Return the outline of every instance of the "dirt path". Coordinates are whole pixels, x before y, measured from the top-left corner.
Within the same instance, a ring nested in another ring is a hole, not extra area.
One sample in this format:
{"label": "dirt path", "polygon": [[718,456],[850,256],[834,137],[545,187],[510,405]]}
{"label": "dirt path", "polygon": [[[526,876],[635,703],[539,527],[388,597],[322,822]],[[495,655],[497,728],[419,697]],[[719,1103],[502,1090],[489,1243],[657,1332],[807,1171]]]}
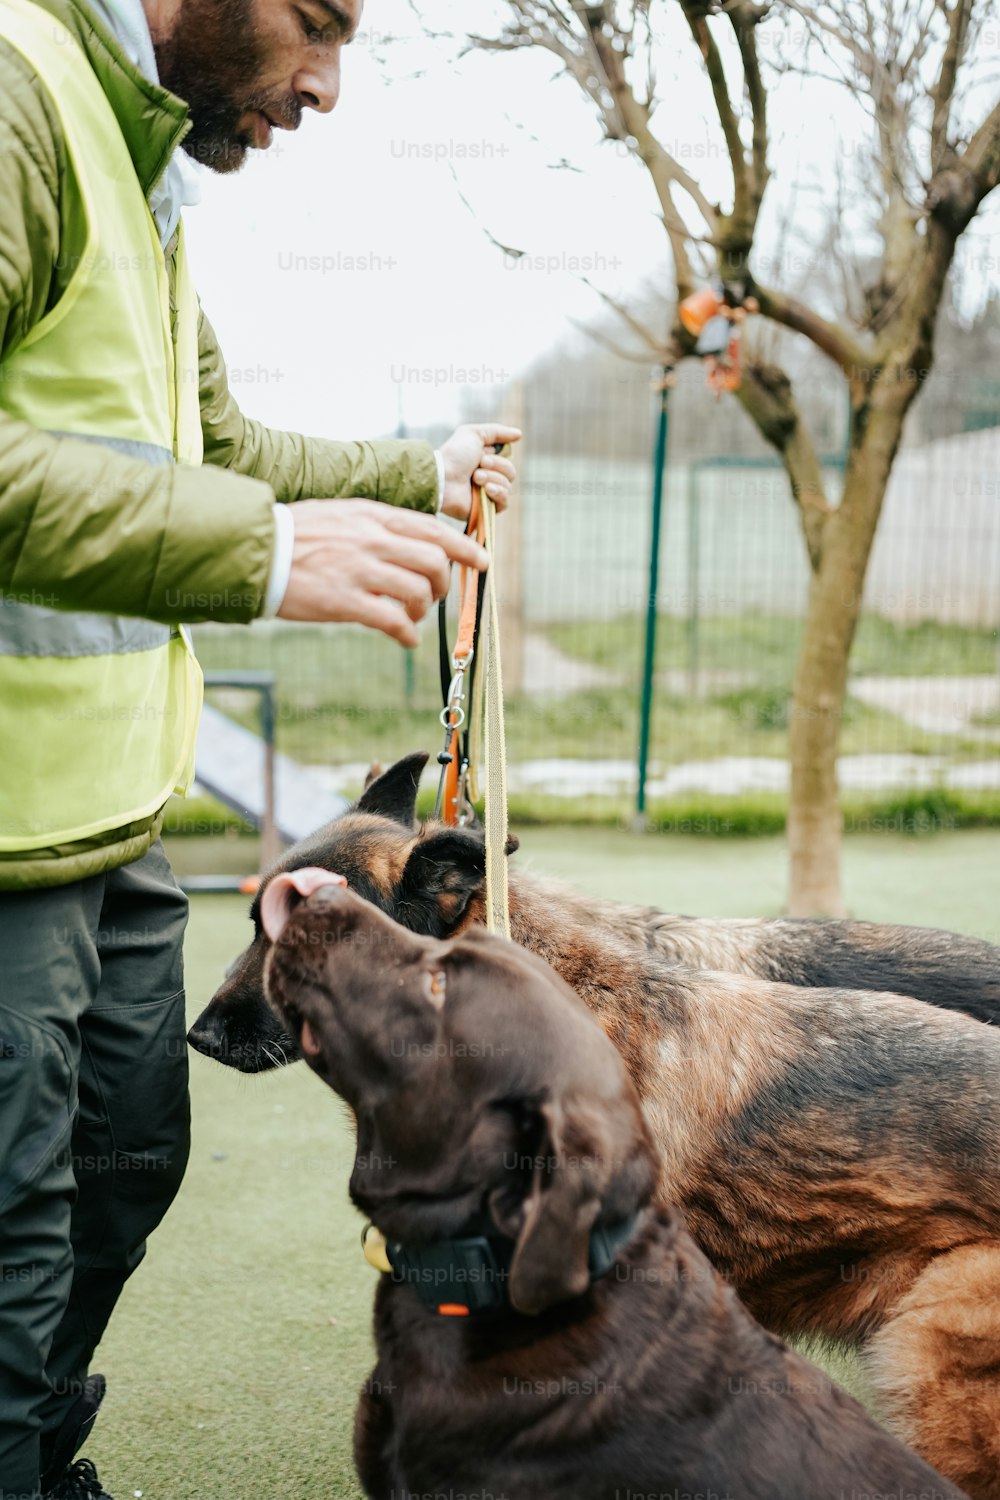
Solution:
{"label": "dirt path", "polygon": [[864,677],[852,679],[849,691],[852,696],[873,707],[893,713],[910,725],[930,733],[958,735],[988,743],[1000,743],[1000,728],[978,724],[974,720],[1000,711],[1000,676],[975,675],[950,677]]}

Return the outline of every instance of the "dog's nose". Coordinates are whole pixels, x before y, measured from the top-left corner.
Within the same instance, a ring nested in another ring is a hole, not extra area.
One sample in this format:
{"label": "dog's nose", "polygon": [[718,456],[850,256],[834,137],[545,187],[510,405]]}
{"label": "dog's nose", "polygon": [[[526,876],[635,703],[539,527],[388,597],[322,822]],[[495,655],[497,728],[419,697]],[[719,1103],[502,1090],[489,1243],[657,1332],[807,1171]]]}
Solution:
{"label": "dog's nose", "polygon": [[281,873],[269,882],[262,895],[260,909],[261,921],[267,936],[273,942],[277,942],[291,914],[298,902],[327,887],[334,889],[348,885],[345,877],[318,867],[308,867],[297,870]]}
{"label": "dog's nose", "polygon": [[187,1042],[196,1051],[207,1057],[217,1059],[221,1058],[226,1050],[225,1038],[211,1026],[203,1024],[200,1019],[192,1026],[187,1035]]}

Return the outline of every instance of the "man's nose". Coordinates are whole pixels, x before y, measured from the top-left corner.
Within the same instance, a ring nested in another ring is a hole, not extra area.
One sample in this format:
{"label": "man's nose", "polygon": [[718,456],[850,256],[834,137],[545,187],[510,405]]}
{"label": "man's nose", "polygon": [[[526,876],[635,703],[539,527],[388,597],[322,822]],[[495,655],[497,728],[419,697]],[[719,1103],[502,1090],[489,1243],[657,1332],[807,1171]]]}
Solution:
{"label": "man's nose", "polygon": [[309,108],[321,113],[328,113],[333,110],[338,100],[340,91],[340,62],[338,56],[324,63],[312,59],[294,76],[293,87],[302,108]]}

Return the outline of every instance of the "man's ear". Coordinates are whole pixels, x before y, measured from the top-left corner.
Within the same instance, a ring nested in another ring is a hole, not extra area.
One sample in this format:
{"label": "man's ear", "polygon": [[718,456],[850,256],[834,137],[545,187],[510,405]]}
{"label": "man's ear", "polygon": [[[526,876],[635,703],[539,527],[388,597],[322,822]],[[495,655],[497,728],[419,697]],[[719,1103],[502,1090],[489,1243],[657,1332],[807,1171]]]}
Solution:
{"label": "man's ear", "polygon": [[[581,1295],[589,1286],[589,1245],[591,1232],[601,1212],[603,1193],[611,1173],[610,1151],[599,1112],[575,1100],[569,1110],[559,1101],[550,1101],[539,1106],[540,1125],[530,1191],[523,1204],[508,1288],[511,1305],[522,1314],[536,1315],[559,1302]],[[510,1221],[510,1205],[498,1194],[494,1214]]]}
{"label": "man's ear", "polygon": [[461,828],[446,828],[421,838],[412,850],[396,893],[396,917],[413,932],[436,937],[447,937],[454,931],[462,919],[473,896],[482,890],[485,880],[485,852],[482,836]]}
{"label": "man's ear", "polygon": [[391,819],[411,830],[415,824],[415,803],[421,775],[429,757],[427,752],[416,752],[394,763],[388,770],[366,783],[365,789],[356,806],[356,811],[369,813]]}

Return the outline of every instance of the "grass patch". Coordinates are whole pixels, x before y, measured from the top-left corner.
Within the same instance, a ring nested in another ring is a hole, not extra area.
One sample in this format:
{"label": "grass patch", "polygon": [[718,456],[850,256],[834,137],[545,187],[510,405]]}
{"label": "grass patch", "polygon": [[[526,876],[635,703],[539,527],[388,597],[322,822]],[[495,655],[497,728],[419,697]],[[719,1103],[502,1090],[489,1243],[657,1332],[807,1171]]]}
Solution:
{"label": "grass patch", "polygon": [[[1000,793],[962,793],[940,788],[867,797],[851,795],[843,799],[844,827],[847,834],[898,834],[915,837],[982,828],[1000,828]],[[703,795],[649,803],[643,828],[647,833],[707,839],[741,839],[767,837],[784,833],[787,820],[787,799],[783,794],[762,792],[723,796]],[[510,797],[510,820],[513,827],[578,826],[633,828],[635,824],[634,802],[625,798],[589,798],[563,799],[535,795]]]}
{"label": "grass patch", "polygon": [[[860,621],[851,658],[851,670],[856,675],[915,676],[988,674],[997,671],[998,632],[929,622],[903,626],[874,615],[864,615]],[[738,616],[706,617],[698,622],[699,666],[706,671],[747,671],[769,682],[791,682],[802,629],[802,619],[778,615],[749,614]],[[637,679],[642,659],[644,619],[637,614],[610,619],[567,622],[547,627],[548,638],[566,654]],[[657,633],[657,670],[689,668],[689,623],[673,616],[659,615]]]}
{"label": "grass patch", "polygon": [[[846,834],[901,834],[912,837],[982,828],[1000,828],[1000,792],[964,792],[938,788],[869,796],[852,795],[842,799]],[[730,796],[696,795],[648,803],[643,832],[687,836],[700,839],[745,839],[783,834],[787,819],[787,798],[781,793],[756,792]],[[210,799],[174,800],[163,830],[168,837],[201,846],[179,856],[186,873],[247,873],[256,857],[248,844],[255,831]],[[519,793],[508,798],[512,828],[579,827],[631,830],[636,822],[634,799],[623,796],[582,796],[569,798],[537,793]],[[435,791],[428,785],[417,798],[418,819],[431,817]]]}
{"label": "grass patch", "polygon": [[969,794],[942,788],[934,788],[886,795],[878,799],[846,799],[844,807],[845,831],[849,833],[898,833],[917,837],[943,832],[1000,826],[1000,793],[982,792]]}

